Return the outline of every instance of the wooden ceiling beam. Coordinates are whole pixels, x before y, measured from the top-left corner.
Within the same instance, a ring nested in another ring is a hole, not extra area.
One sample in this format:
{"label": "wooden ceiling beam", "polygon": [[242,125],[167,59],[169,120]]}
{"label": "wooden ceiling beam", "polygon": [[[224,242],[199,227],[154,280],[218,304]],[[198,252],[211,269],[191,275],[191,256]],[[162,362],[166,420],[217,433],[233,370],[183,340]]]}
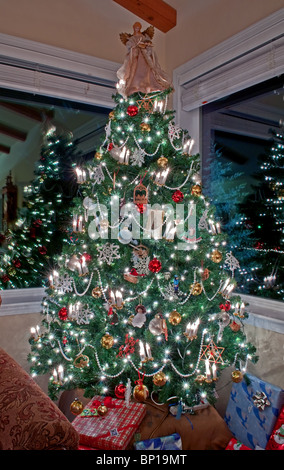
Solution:
{"label": "wooden ceiling beam", "polygon": [[0,153],[2,153],[9,154],[10,152],[10,147],[0,144]]}
{"label": "wooden ceiling beam", "polygon": [[113,0],[113,1],[139,17],[140,18],[152,25],[159,30],[165,33],[171,29],[176,26],[177,13],[175,9],[162,0]]}
{"label": "wooden ceiling beam", "polygon": [[27,134],[28,133],[23,132],[9,126],[0,123],[0,133],[17,140],[24,141],[26,140]]}
{"label": "wooden ceiling beam", "polygon": [[38,122],[41,122],[47,117],[51,119],[55,116],[53,110],[47,110],[38,108],[34,108],[29,106],[13,103],[6,102],[4,101],[0,101],[0,106],[11,111],[29,118]]}

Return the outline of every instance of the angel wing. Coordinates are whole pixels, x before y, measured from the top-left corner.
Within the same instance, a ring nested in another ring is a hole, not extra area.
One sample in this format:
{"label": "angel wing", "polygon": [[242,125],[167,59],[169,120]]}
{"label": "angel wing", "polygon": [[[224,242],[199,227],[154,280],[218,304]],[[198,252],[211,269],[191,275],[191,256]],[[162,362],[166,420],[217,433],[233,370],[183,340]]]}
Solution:
{"label": "angel wing", "polygon": [[144,35],[145,35],[149,36],[151,40],[153,39],[154,35],[154,28],[152,25],[150,26],[141,33]]}
{"label": "angel wing", "polygon": [[132,35],[128,33],[120,33],[120,36],[119,34],[122,43],[125,45]]}

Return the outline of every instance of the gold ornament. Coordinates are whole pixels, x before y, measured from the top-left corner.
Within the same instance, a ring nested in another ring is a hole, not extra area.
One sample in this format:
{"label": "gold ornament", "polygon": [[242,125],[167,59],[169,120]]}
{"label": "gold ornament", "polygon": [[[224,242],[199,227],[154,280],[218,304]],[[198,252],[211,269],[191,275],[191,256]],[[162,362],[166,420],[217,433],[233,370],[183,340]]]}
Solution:
{"label": "gold ornament", "polygon": [[169,322],[173,325],[177,325],[179,324],[181,320],[181,316],[180,313],[175,310],[174,310],[170,313],[169,318]]}
{"label": "gold ornament", "polygon": [[95,155],[95,159],[100,160],[101,160],[103,156],[101,152],[96,152]]}
{"label": "gold ornament", "polygon": [[204,375],[198,375],[195,380],[198,384],[202,384],[204,382],[206,378]]}
{"label": "gold ornament", "polygon": [[101,339],[101,345],[106,349],[111,349],[114,343],[114,338],[110,335],[107,332]]}
{"label": "gold ornament", "polygon": [[16,274],[16,269],[12,267],[8,268],[8,274],[11,276],[15,276]]}
{"label": "gold ornament", "polygon": [[106,415],[108,411],[108,408],[104,405],[100,405],[99,407],[98,405],[97,411],[99,415],[100,417],[101,415],[101,417]]}
{"label": "gold ornament", "polygon": [[97,287],[93,289],[91,295],[95,298],[100,298],[102,295],[102,291],[100,287]]}
{"label": "gold ornament", "polygon": [[202,194],[202,190],[200,185],[197,184],[193,186],[191,191],[192,195],[199,196]]}
{"label": "gold ornament", "polygon": [[237,370],[233,371],[231,375],[232,377],[232,381],[236,383],[238,383],[242,381],[243,377],[243,375],[241,371]]}
{"label": "gold ornament", "polygon": [[195,295],[200,295],[202,292],[202,285],[199,283],[196,282],[190,286],[191,294],[197,296]]}
{"label": "gold ornament", "polygon": [[89,357],[85,355],[79,354],[81,355],[77,356],[73,362],[73,365],[77,368],[83,368],[87,366],[89,362]]}
{"label": "gold ornament", "polygon": [[162,156],[163,157],[160,157],[157,161],[158,166],[162,168],[163,168],[167,167],[168,163],[168,159],[166,157]]}
{"label": "gold ornament", "polygon": [[151,130],[151,128],[149,124],[145,123],[142,122],[140,125],[141,130],[144,132],[150,132]]}
{"label": "gold ornament", "polygon": [[114,111],[112,110],[109,114],[109,118],[112,119],[114,119],[115,115]]}
{"label": "gold ornament", "polygon": [[71,403],[70,408],[71,413],[75,415],[77,415],[81,414],[84,408],[83,404],[78,398],[74,398],[76,399]]}
{"label": "gold ornament", "polygon": [[142,402],[146,400],[147,399],[149,395],[149,391],[147,387],[143,384],[138,384],[140,385],[136,385],[134,389],[133,394],[134,399],[138,401],[138,402]]}
{"label": "gold ornament", "polygon": [[218,250],[214,250],[211,254],[211,260],[215,263],[219,263],[222,259],[222,255]]}
{"label": "gold ornament", "polygon": [[154,375],[153,380],[154,385],[159,386],[163,386],[165,385],[167,381],[166,376],[163,372],[158,372],[158,373]]}

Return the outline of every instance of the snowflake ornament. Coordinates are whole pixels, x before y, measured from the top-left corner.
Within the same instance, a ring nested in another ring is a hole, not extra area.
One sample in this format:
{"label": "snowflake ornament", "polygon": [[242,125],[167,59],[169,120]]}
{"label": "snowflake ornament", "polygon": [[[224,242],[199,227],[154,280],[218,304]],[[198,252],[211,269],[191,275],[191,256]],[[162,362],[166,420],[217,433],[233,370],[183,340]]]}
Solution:
{"label": "snowflake ornament", "polygon": [[133,260],[134,268],[136,269],[137,273],[141,275],[145,275],[149,274],[149,269],[150,257],[145,257],[143,258],[133,255]]}
{"label": "snowflake ornament", "polygon": [[68,318],[69,318],[74,321],[79,325],[85,324],[89,324],[91,319],[95,316],[94,315],[92,311],[87,307],[78,302],[70,312],[69,310]]}
{"label": "snowflake ornament", "polygon": [[130,157],[130,161],[132,165],[141,167],[144,163],[144,158],[145,152],[141,149],[136,148],[134,152]]}
{"label": "snowflake ornament", "polygon": [[102,246],[97,248],[99,252],[99,261],[104,262],[105,262],[109,265],[116,259],[117,259],[121,258],[119,252],[118,254],[119,246],[108,242]]}
{"label": "snowflake ornament", "polygon": [[90,170],[90,178],[94,184],[100,184],[104,181],[105,177],[103,172],[101,164],[96,167],[95,168],[94,170]]}
{"label": "snowflake ornament", "polygon": [[228,267],[231,271],[232,272],[232,276],[234,276],[234,271],[239,268],[240,268],[240,265],[237,259],[233,256],[232,252],[226,254],[226,258],[224,264],[228,265]]}
{"label": "snowflake ornament", "polygon": [[53,281],[54,287],[54,288],[58,290],[59,292],[63,294],[68,292],[72,292],[73,290],[73,278],[71,277],[66,273],[64,275],[58,276],[54,278],[54,283]]}
{"label": "snowflake ornament", "polygon": [[208,215],[208,209],[206,209],[203,213],[200,219],[198,224],[198,228],[202,230],[203,229],[207,230],[209,229],[207,221]]}
{"label": "snowflake ornament", "polygon": [[179,126],[176,125],[172,122],[170,122],[168,128],[168,136],[171,142],[175,139],[176,139],[180,138],[180,134],[182,130]]}

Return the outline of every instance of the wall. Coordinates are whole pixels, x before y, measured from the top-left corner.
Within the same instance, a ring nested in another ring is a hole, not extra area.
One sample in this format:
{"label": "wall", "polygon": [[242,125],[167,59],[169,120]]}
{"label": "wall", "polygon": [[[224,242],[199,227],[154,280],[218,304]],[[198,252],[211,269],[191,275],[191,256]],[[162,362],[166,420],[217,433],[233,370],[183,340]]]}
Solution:
{"label": "wall", "polygon": [[[14,36],[32,40],[70,50],[121,63],[124,57],[125,49],[119,39],[119,32],[132,32],[132,24],[137,21],[137,17],[111,0],[62,0],[58,1],[53,0],[14,0],[0,0],[0,32]],[[190,0],[168,0],[168,3],[177,9],[177,26],[165,34],[155,29],[155,47],[161,64],[169,74],[177,67],[196,56],[284,6],[283,0],[237,0],[203,0],[198,2]],[[144,28],[148,24],[141,21]]]}

